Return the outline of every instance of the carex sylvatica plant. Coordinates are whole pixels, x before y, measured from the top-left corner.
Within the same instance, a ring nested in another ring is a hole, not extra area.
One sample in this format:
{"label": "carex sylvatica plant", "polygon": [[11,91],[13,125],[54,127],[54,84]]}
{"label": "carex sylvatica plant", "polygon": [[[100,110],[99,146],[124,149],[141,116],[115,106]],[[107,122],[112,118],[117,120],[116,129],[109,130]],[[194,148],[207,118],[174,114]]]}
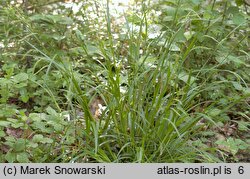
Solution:
{"label": "carex sylvatica plant", "polygon": [[[0,140],[0,161],[16,162],[209,162],[238,161],[237,154],[248,149],[250,144],[245,140],[240,140],[241,132],[249,131],[249,76],[247,72],[249,68],[249,43],[247,39],[248,25],[246,4],[242,1],[229,2],[203,1],[137,1],[128,6],[127,10],[117,15],[111,0],[100,2],[91,0],[87,2],[75,2],[75,7],[65,6],[61,3],[29,2],[16,6],[7,1],[3,2],[0,21],[1,50],[0,93],[2,110],[0,116],[0,137],[6,137],[5,141]],[[240,132],[234,133],[233,128],[238,127]],[[14,146],[19,146],[17,150]]]}

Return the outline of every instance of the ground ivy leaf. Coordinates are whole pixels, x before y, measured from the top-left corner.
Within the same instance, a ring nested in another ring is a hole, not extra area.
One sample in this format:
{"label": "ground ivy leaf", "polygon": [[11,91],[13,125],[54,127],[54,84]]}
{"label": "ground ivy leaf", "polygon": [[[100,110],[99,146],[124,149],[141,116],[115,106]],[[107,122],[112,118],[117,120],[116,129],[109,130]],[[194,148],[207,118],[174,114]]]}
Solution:
{"label": "ground ivy leaf", "polygon": [[10,122],[6,121],[0,121],[0,126],[4,127],[8,127],[10,124]]}
{"label": "ground ivy leaf", "polygon": [[43,139],[43,135],[39,134],[35,135],[34,134],[32,141],[35,143],[41,142]]}
{"label": "ground ivy leaf", "polygon": [[19,139],[14,143],[13,147],[15,151],[19,152],[25,150],[25,143],[26,143],[25,139]]}
{"label": "ground ivy leaf", "polygon": [[246,21],[244,16],[238,13],[239,14],[235,14],[232,19],[234,24],[239,25],[240,25],[246,22]]}
{"label": "ground ivy leaf", "polygon": [[10,150],[5,156],[5,159],[9,162],[7,163],[11,163],[15,162],[16,158],[16,154],[11,152]]}
{"label": "ground ivy leaf", "polygon": [[4,137],[6,135],[4,131],[0,131],[0,137]]}
{"label": "ground ivy leaf", "polygon": [[213,108],[215,109],[210,110],[208,114],[213,117],[218,116],[221,112],[221,110],[216,108]]}
{"label": "ground ivy leaf", "polygon": [[54,109],[49,106],[49,107],[46,108],[47,113],[51,115],[57,115],[58,114]]}
{"label": "ground ivy leaf", "polygon": [[53,143],[53,140],[49,138],[42,138],[44,139],[40,142],[43,143]]}
{"label": "ground ivy leaf", "polygon": [[28,163],[29,162],[28,155],[27,153],[21,153],[17,154],[17,161],[21,163]]}
{"label": "ground ivy leaf", "polygon": [[232,82],[233,85],[236,90],[242,91],[243,89],[242,85],[240,83],[236,82]]}
{"label": "ground ivy leaf", "polygon": [[20,73],[18,74],[13,77],[14,81],[18,83],[24,81],[28,80],[28,74],[24,73]]}

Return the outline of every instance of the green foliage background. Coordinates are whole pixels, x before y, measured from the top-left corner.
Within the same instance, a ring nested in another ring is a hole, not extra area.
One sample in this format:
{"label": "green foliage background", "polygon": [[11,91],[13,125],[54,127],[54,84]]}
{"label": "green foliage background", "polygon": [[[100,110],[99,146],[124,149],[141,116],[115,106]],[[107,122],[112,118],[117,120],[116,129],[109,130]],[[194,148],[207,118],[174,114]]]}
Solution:
{"label": "green foliage background", "polygon": [[[177,0],[141,1],[131,2],[124,12],[115,11],[112,1],[103,2],[92,0],[75,2],[74,5],[78,7],[79,11],[67,6],[61,1],[46,1],[34,0],[21,2],[3,0],[0,5],[0,162],[7,162],[249,162],[250,93],[249,34],[249,4],[244,0],[226,1]],[[101,101],[98,118],[91,110],[91,106],[97,98]]]}

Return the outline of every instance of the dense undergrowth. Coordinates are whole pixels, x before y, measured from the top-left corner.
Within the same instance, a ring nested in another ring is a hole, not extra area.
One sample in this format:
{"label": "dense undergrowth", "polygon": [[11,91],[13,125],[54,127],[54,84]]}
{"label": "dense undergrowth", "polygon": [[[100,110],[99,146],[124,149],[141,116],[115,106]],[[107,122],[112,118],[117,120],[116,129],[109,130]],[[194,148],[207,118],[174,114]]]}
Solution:
{"label": "dense undergrowth", "polygon": [[104,3],[94,0],[75,2],[74,7],[60,2],[32,0],[22,4],[12,1],[3,0],[0,5],[0,158],[0,162],[249,162],[250,96],[249,29],[249,4],[242,0],[231,1],[169,0],[131,2],[123,12],[118,12],[109,1]]}

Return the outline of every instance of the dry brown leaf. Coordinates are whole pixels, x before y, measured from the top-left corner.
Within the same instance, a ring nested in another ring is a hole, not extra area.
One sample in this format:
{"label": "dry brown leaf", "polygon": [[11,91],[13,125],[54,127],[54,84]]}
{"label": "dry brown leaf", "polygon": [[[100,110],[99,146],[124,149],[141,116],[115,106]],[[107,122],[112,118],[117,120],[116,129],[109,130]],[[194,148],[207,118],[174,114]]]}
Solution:
{"label": "dry brown leaf", "polygon": [[23,130],[19,128],[6,128],[6,134],[9,134],[7,135],[12,136],[16,138],[21,138],[23,134]]}
{"label": "dry brown leaf", "polygon": [[100,108],[103,104],[104,106],[104,102],[100,97],[96,97],[98,98],[93,99],[90,104],[90,109],[91,113],[95,119],[95,120],[99,120],[99,118],[101,115],[101,108]]}

